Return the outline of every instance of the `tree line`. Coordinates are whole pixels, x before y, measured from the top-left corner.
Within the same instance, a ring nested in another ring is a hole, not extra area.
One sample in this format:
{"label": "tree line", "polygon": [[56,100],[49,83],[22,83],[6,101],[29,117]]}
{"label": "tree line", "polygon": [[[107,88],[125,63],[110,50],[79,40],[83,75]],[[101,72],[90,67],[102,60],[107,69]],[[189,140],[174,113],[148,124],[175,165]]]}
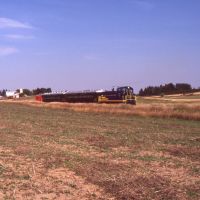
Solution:
{"label": "tree line", "polygon": [[[28,89],[23,89],[23,93],[22,95],[30,96],[35,95],[47,93],[51,93],[52,92],[51,88],[37,88],[32,90]],[[4,96],[5,98],[6,94],[6,91],[9,91],[6,89],[2,89],[4,90],[0,90],[0,96]],[[17,89],[16,92],[20,92],[20,89]]]}
{"label": "tree line", "polygon": [[143,89],[140,89],[139,94],[139,96],[145,96],[160,95],[160,96],[172,94],[186,93],[190,93],[200,91],[200,88],[192,88],[192,86],[190,84],[186,83],[179,83],[175,84],[171,83],[167,83],[169,84],[166,84],[158,86],[149,86]]}

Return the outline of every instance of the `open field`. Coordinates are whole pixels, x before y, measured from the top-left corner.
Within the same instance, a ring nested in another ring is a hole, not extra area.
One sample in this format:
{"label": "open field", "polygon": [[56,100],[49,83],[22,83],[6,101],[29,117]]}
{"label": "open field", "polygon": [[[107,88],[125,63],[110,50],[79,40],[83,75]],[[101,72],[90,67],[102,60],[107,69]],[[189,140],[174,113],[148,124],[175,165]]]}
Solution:
{"label": "open field", "polygon": [[121,104],[101,104],[89,103],[91,104],[83,103],[75,103],[77,104],[69,103],[54,102],[52,103],[43,103],[36,101],[33,99],[8,100],[0,102],[11,103],[16,103],[24,105],[29,105],[29,106],[46,108],[63,109],[75,111],[80,112],[86,112],[105,113],[123,115],[140,116],[147,117],[170,118],[174,118],[192,120],[200,120],[200,102],[192,102],[194,101],[186,102],[172,101],[163,99],[156,97],[144,97],[146,98],[137,97],[137,106]]}
{"label": "open field", "polygon": [[160,96],[153,96],[141,98],[142,99],[148,101],[148,100],[164,102],[179,103],[191,103],[189,104],[195,103],[199,103],[200,105],[200,92],[195,92],[197,93],[182,94],[166,95],[162,97]]}
{"label": "open field", "polygon": [[[119,200],[132,199],[200,199],[200,124],[198,119],[192,120],[177,119],[175,116],[162,118],[158,115],[153,117],[149,114],[129,113],[130,107],[125,105],[95,105],[72,104],[68,105],[58,104],[38,104],[31,102],[9,103],[1,101],[0,107],[0,199],[106,199],[115,199]],[[199,114],[198,105],[194,103],[195,109],[188,104],[183,106],[179,112],[185,112],[185,108]],[[155,102],[138,104],[138,109],[148,110]],[[118,112],[113,111],[115,106]]]}

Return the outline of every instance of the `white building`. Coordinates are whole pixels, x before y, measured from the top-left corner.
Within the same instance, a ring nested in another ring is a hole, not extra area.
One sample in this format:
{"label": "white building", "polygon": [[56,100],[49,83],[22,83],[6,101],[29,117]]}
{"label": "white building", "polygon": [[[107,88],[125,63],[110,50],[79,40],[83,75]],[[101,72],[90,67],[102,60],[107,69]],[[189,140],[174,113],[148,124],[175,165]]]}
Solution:
{"label": "white building", "polygon": [[9,98],[19,98],[20,97],[20,93],[19,93],[15,91],[6,91],[6,97]]}

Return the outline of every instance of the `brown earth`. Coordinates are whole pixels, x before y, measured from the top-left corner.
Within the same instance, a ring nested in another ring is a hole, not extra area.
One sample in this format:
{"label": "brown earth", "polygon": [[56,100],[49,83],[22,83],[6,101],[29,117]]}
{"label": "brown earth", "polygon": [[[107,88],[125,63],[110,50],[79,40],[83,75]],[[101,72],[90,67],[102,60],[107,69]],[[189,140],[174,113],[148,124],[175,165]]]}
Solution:
{"label": "brown earth", "polygon": [[[200,142],[200,126],[199,121],[166,118],[150,117],[145,117],[136,115],[118,114],[106,112],[90,112],[68,109],[60,107],[52,109],[48,106],[53,104],[38,104],[39,107],[21,104],[1,102],[0,105],[0,199],[107,199],[128,200],[137,199],[141,200],[146,199],[165,200],[172,199],[183,200],[200,199]],[[126,109],[130,107],[125,105],[116,105],[116,109]],[[114,108],[114,105],[99,105],[103,108]],[[184,105],[183,109],[191,109],[189,105]],[[97,105],[90,104],[91,107],[97,109]],[[82,105],[77,105],[80,110]]]}
{"label": "brown earth", "polygon": [[26,148],[30,147],[22,147],[18,148],[15,152],[4,147],[5,148],[0,147],[0,169],[4,176],[1,176],[0,184],[1,188],[0,195],[1,200],[2,199],[53,199],[67,200],[68,199],[72,200],[83,199],[114,199],[107,196],[103,190],[103,189],[93,184],[89,183],[83,178],[79,176],[75,175],[75,173],[66,168],[59,168],[46,170],[44,167],[45,165],[45,160],[34,161],[21,155],[26,153]]}

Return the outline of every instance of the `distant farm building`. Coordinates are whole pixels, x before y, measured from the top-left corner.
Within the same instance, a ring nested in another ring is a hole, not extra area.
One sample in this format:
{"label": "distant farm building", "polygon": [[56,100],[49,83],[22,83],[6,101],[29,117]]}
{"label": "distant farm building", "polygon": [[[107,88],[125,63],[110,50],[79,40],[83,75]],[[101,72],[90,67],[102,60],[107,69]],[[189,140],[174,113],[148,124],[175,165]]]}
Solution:
{"label": "distant farm building", "polygon": [[20,98],[20,94],[24,93],[23,92],[23,89],[20,89],[18,93],[18,91],[6,91],[6,97],[10,99],[16,99]]}
{"label": "distant farm building", "polygon": [[6,91],[6,97],[11,99],[15,98],[19,98],[19,93],[15,91]]}

